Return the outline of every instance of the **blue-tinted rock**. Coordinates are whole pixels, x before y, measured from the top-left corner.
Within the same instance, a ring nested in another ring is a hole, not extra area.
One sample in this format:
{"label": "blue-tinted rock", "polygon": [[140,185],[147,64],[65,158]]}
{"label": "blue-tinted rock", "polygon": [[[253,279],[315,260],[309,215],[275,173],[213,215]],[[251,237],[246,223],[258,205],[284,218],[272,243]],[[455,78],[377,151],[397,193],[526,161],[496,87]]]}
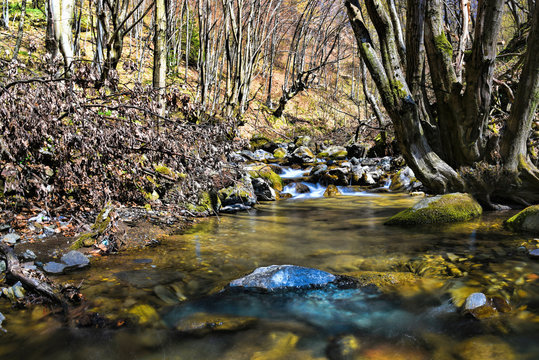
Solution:
{"label": "blue-tinted rock", "polygon": [[474,293],[467,297],[465,304],[465,310],[466,310],[470,311],[480,307],[483,306],[487,305],[487,299],[484,293]]}
{"label": "blue-tinted rock", "polygon": [[22,254],[22,258],[26,260],[35,260],[37,258],[36,254],[32,251],[28,249]]}
{"label": "blue-tinted rock", "polygon": [[529,256],[534,259],[539,259],[539,249],[536,249],[529,251]]}
{"label": "blue-tinted rock", "polygon": [[326,285],[336,280],[336,276],[320,270],[291,265],[270,265],[272,266],[258,268],[250,274],[242,278],[231,281],[228,287],[235,288],[254,288],[268,290],[270,291],[275,290],[289,288],[303,288],[315,286],[321,286]]}
{"label": "blue-tinted rock", "polygon": [[73,250],[62,256],[61,261],[71,268],[81,268],[85,267],[89,265],[89,260],[86,256],[81,253],[77,251]]}
{"label": "blue-tinted rock", "polygon": [[54,262],[49,262],[45,264],[44,263],[43,270],[46,272],[50,274],[62,274],[67,266],[65,264]]}

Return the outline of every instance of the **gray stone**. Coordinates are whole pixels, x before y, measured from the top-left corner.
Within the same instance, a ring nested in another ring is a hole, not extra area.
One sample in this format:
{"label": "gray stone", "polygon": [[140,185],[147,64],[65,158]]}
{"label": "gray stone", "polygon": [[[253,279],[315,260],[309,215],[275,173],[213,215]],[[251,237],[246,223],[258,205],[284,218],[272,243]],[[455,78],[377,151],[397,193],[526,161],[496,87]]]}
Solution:
{"label": "gray stone", "polygon": [[258,268],[250,274],[242,278],[234,280],[228,284],[232,288],[253,288],[267,290],[269,291],[290,288],[306,288],[314,286],[321,286],[326,285],[336,280],[336,276],[320,270],[291,265],[270,265],[272,266]]}
{"label": "gray stone", "polygon": [[20,235],[19,235],[15,233],[9,233],[2,238],[2,241],[9,244],[16,244],[16,242],[20,239]]}
{"label": "gray stone", "polygon": [[90,262],[88,258],[80,252],[73,250],[62,256],[61,261],[67,265],[67,267],[72,268],[82,268],[88,266]]}
{"label": "gray stone", "polygon": [[22,254],[22,258],[26,260],[35,260],[37,258],[36,254],[32,251],[28,249]]}
{"label": "gray stone", "polygon": [[51,274],[62,274],[67,266],[65,264],[54,262],[49,262],[43,265],[43,270],[48,273]]}
{"label": "gray stone", "polygon": [[476,309],[483,306],[487,305],[487,298],[485,294],[481,293],[473,293],[467,297],[464,308],[469,311]]}
{"label": "gray stone", "polygon": [[294,163],[309,163],[313,162],[315,157],[312,151],[308,148],[304,146],[299,146],[290,156],[290,161]]}
{"label": "gray stone", "polygon": [[529,252],[529,256],[534,259],[539,259],[539,249],[533,249],[535,250],[530,250]]}
{"label": "gray stone", "polygon": [[2,322],[6,319],[4,315],[0,312],[0,329],[3,330],[2,326]]}
{"label": "gray stone", "polygon": [[7,267],[6,262],[4,260],[0,260],[0,273],[2,273],[6,271]]}

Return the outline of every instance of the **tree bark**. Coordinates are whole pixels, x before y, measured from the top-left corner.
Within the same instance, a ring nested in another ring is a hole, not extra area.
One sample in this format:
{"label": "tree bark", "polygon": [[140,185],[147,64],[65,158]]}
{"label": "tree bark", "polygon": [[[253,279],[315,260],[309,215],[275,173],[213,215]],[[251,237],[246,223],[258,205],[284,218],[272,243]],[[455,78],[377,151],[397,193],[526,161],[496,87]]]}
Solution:
{"label": "tree bark", "polygon": [[165,98],[166,76],[166,56],[167,52],[166,43],[166,5],[165,0],[155,0],[155,14],[154,47],[153,70],[153,87],[158,91],[159,113],[161,116],[165,116]]}
{"label": "tree bark", "polygon": [[520,76],[520,81],[513,106],[507,124],[503,138],[501,148],[505,169],[511,171],[516,171],[519,165],[522,165],[527,162],[527,142],[531,129],[531,125],[539,103],[539,7],[535,7],[533,14],[532,25],[528,39],[528,43],[523,70]]}
{"label": "tree bark", "polygon": [[22,0],[21,5],[21,11],[19,23],[18,33],[15,47],[13,51],[13,55],[12,59],[15,60],[17,59],[20,48],[22,41],[24,30],[24,26],[26,11],[26,0]]}
{"label": "tree bark", "polygon": [[72,31],[72,23],[74,8],[74,0],[51,0],[50,3],[53,23],[54,37],[59,46],[59,49],[64,59],[65,70],[66,74],[70,74],[73,58]]}

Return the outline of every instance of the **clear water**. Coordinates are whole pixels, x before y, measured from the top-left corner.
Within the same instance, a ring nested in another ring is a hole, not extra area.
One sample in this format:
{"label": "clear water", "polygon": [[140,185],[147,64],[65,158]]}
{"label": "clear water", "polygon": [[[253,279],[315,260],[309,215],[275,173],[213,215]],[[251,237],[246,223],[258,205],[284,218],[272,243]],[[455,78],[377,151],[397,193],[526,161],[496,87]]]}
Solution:
{"label": "clear water", "polygon": [[[0,311],[8,317],[3,326],[9,331],[0,337],[0,358],[89,359],[327,359],[340,339],[356,339],[352,359],[539,359],[539,263],[516,252],[521,243],[533,241],[532,237],[507,233],[500,225],[511,213],[491,213],[471,222],[450,225],[401,228],[383,226],[383,220],[419,200],[405,195],[378,194],[366,196],[290,200],[264,204],[248,212],[208,219],[196,225],[184,234],[167,238],[160,247],[126,252],[116,256],[93,259],[91,269],[57,278],[64,282],[77,283],[84,280],[82,291],[90,301],[87,308],[113,320],[127,318],[129,325],[119,330],[77,329],[65,325],[43,308],[12,311],[6,301],[0,301]],[[274,294],[246,294],[222,292],[227,283],[259,267],[273,264],[291,264],[312,267],[338,274],[356,275],[375,274],[390,280],[380,292],[371,288],[346,290],[333,288]],[[456,305],[475,290],[510,298],[513,311],[490,320],[478,321],[463,315]],[[174,329],[184,329],[197,317],[222,320],[226,331],[216,329],[190,335]],[[442,258],[455,255],[457,265],[467,271],[458,277],[447,276]],[[424,272],[412,281],[399,281],[400,276],[410,276],[417,257],[425,260]],[[153,313],[140,316],[140,308],[153,309]],[[142,323],[136,324],[137,313]],[[229,323],[242,325],[226,327]]]}

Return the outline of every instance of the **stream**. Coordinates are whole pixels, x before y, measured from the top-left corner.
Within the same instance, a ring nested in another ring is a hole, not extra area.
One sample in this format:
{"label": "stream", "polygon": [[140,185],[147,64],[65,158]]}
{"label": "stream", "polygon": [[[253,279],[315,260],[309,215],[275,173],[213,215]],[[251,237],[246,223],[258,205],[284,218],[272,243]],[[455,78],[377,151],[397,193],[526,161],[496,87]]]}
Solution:
{"label": "stream", "polygon": [[[449,359],[539,359],[539,263],[518,252],[518,246],[534,237],[511,234],[503,229],[502,222],[514,212],[485,213],[481,218],[465,223],[407,228],[383,226],[385,219],[419,200],[406,194],[370,193],[343,188],[343,196],[324,199],[322,187],[308,183],[310,194],[296,194],[292,199],[262,204],[246,212],[205,219],[184,233],[167,238],[160,246],[124,252],[114,256],[94,258],[89,269],[58,277],[59,281],[77,284],[83,281],[82,292],[89,300],[89,309],[109,319],[127,319],[127,325],[116,330],[66,327],[43,307],[13,311],[7,301],[0,302],[0,311],[10,320],[3,323],[7,332],[0,336],[0,358],[81,359]],[[244,276],[259,267],[274,264],[290,264],[319,269],[335,274],[353,276],[365,282],[365,287],[345,289],[333,287],[282,292],[271,294],[222,291],[231,280]],[[511,299],[512,312],[481,321],[463,313],[459,308],[469,294],[483,292]]]}

